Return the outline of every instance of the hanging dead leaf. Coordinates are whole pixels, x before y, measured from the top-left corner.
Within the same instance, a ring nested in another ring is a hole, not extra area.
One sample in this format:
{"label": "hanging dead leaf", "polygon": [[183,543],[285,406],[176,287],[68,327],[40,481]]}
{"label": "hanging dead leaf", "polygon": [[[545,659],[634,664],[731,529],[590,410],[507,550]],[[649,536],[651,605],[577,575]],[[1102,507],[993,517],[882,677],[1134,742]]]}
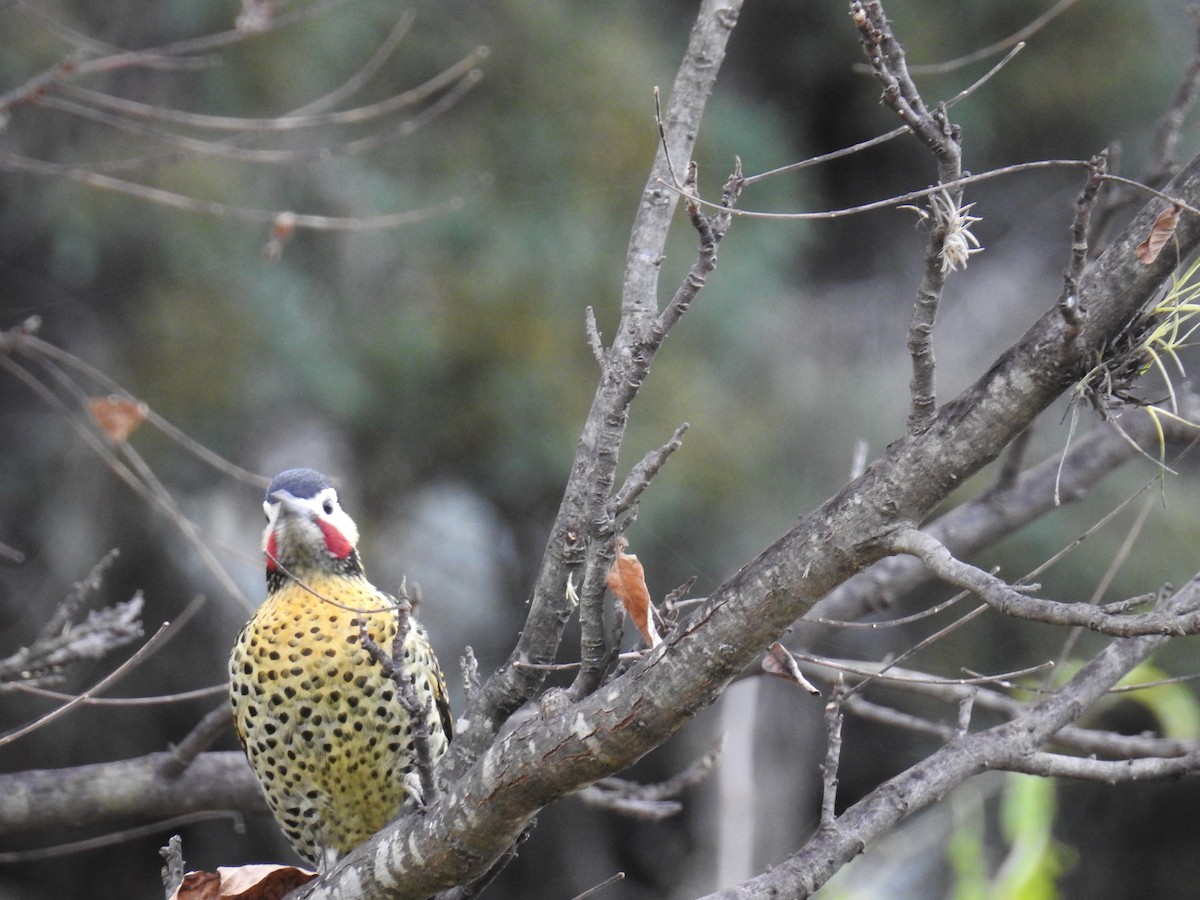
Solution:
{"label": "hanging dead leaf", "polygon": [[1156,260],[1162,249],[1175,233],[1182,207],[1178,204],[1174,204],[1158,215],[1148,235],[1135,249],[1135,255],[1141,263],[1148,265]]}
{"label": "hanging dead leaf", "polygon": [[791,682],[801,687],[814,696],[820,696],[820,691],[805,678],[801,672],[793,655],[779,642],[775,642],[768,649],[762,658],[762,667],[767,673]]}
{"label": "hanging dead leaf", "polygon": [[109,395],[102,397],[93,397],[88,400],[89,412],[111,442],[115,444],[123,444],[148,416],[148,406],[143,402],[138,402],[115,395]]}
{"label": "hanging dead leaf", "polygon": [[294,213],[285,211],[278,214],[272,225],[270,238],[261,251],[265,262],[276,263],[281,259],[284,248],[295,233],[296,217]]}
{"label": "hanging dead leaf", "polygon": [[635,555],[625,553],[628,542],[623,536],[616,539],[616,557],[607,577],[607,586],[622,603],[641,633],[648,646],[652,648],[662,642],[654,622],[651,599],[645,581],[644,568]]}
{"label": "hanging dead leaf", "polygon": [[317,873],[297,867],[268,864],[257,864],[234,867],[219,867],[215,873],[198,871],[186,873],[182,884],[169,900],[280,900],[290,892],[316,878]]}

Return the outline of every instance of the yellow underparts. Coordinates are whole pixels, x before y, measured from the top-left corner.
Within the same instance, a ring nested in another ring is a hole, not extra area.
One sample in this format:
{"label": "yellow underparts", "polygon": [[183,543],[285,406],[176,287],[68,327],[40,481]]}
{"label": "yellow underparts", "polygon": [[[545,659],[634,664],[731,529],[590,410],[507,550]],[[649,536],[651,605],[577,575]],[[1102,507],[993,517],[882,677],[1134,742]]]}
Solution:
{"label": "yellow underparts", "polygon": [[[398,623],[391,601],[362,577],[319,575],[304,576],[304,587],[292,580],[270,595],[240,635],[230,660],[231,692],[236,729],[274,814],[299,855],[318,865],[333,855],[341,856],[384,826],[398,812],[405,799],[402,777],[416,769],[409,717],[397,701],[395,683],[361,645],[359,620],[365,620],[372,639],[390,657]],[[437,709],[446,692],[440,670],[422,629],[413,619],[404,646],[405,671],[414,678],[419,696],[430,711],[431,751],[435,760],[444,753],[449,741]]]}

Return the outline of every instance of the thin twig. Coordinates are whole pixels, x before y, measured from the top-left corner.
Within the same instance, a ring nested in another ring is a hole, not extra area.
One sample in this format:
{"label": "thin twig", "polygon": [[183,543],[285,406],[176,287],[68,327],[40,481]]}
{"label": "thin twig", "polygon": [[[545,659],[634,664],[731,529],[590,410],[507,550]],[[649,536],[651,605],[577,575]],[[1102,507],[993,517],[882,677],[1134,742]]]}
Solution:
{"label": "thin twig", "polygon": [[[251,163],[283,164],[365,154],[381,145],[410,136],[457,104],[482,78],[480,70],[470,70],[453,87],[419,113],[361,138],[301,149],[277,149],[246,147],[226,141],[209,141],[196,139],[71,100],[49,96],[38,101],[41,106],[58,110],[172,147],[182,156],[210,156]],[[90,170],[97,173],[143,167],[147,157],[91,163]]]}
{"label": "thin twig", "polygon": [[957,58],[939,63],[912,65],[908,68],[911,73],[922,75],[934,75],[945,74],[995,55],[1010,47],[1020,47],[1044,27],[1074,4],[1078,0],[1060,0],[1056,5],[1014,33],[999,41]]}
{"label": "thin twig", "polygon": [[136,594],[132,599],[93,611],[81,622],[66,621],[54,632],[43,630],[32,643],[0,661],[0,693],[17,690],[22,686],[34,686],[61,681],[63,672],[85,661],[98,660],[142,636],[141,614],[144,603],[140,594]]}
{"label": "thin twig", "polygon": [[[192,197],[115,178],[85,168],[46,162],[6,152],[0,154],[0,167],[41,175],[68,178],[97,188],[111,190],[181,210],[257,224],[271,224],[279,218],[280,211],[237,206],[221,202],[200,200]],[[291,213],[291,221],[295,228],[349,232],[359,232],[403,227],[419,223],[460,210],[465,204],[463,197],[454,197],[419,209],[396,213],[353,217],[341,217],[299,213]]]}
{"label": "thin twig", "polygon": [[[122,51],[95,59],[83,59],[71,57],[39,74],[0,96],[0,111],[5,111],[18,104],[29,102],[43,92],[70,79],[92,74],[139,66],[157,68],[164,66],[168,57],[176,57],[203,52],[247,41],[248,36],[244,31],[229,30],[196,38],[187,39],[145,50]],[[273,18],[258,34],[284,29],[301,22],[314,18],[326,11],[345,4],[349,0],[317,0],[290,13]]]}
{"label": "thin twig", "polygon": [[898,659],[877,664],[838,660],[791,651],[794,659],[828,668],[863,679],[852,688],[843,690],[843,698],[860,692],[867,682],[884,682],[894,685],[922,684],[949,687],[961,687],[993,684],[1002,685],[1017,679],[1042,672],[1055,665],[1049,661],[1018,669],[989,675],[978,674],[957,678],[942,677],[913,672],[897,668]]}
{"label": "thin twig", "polygon": [[[132,51],[96,39],[91,36],[72,28],[26,0],[8,0],[2,5],[9,7],[36,23],[48,33],[72,45],[78,50],[88,53],[106,56],[124,56]],[[149,56],[142,64],[149,68],[194,68],[200,66],[212,66],[215,61],[210,58],[177,58],[158,56]]]}
{"label": "thin twig", "polygon": [[1033,585],[1024,586],[1019,590],[981,570],[955,559],[941,543],[927,534],[913,529],[905,529],[892,536],[891,543],[895,550],[917,556],[938,576],[952,584],[972,591],[990,607],[1008,615],[1051,624],[1077,626],[1117,637],[1130,637],[1146,635],[1180,635],[1200,633],[1200,610],[1161,611],[1123,616],[1110,614],[1103,610],[1086,604],[1058,602],[1031,597],[1021,591],[1032,589]]}
{"label": "thin twig", "polygon": [[[757,174],[746,177],[743,184],[747,187],[771,177],[799,170],[858,153],[910,132],[908,125],[903,125],[888,132],[843,148]],[[1025,47],[1019,43],[1000,61],[976,81],[942,104],[947,108],[952,107],[968,97],[992,78]],[[916,71],[919,67],[913,66],[909,71]]]}
{"label": "thin twig", "polygon": [[[1102,152],[1089,160],[1088,177],[1076,203],[1076,210],[1072,228],[1072,251],[1070,261],[1064,275],[1064,286],[1058,305],[1065,322],[1077,332],[1085,312],[1078,306],[1079,281],[1089,257],[1089,237],[1092,215],[1097,203],[1102,180],[1107,171],[1107,152]],[[1068,336],[1073,340],[1074,334]]]}
{"label": "thin twig", "polygon": [[[851,17],[861,34],[863,46],[876,78],[883,86],[883,102],[892,109],[935,156],[938,183],[943,186],[943,193],[933,195],[923,274],[908,331],[908,347],[912,358],[910,433],[917,433],[929,423],[935,411],[935,362],[932,339],[935,322],[947,273],[955,268],[955,259],[961,256],[964,265],[969,250],[965,241],[970,237],[968,207],[962,207],[962,189],[945,187],[958,181],[962,175],[960,130],[949,121],[946,107],[942,104],[932,110],[927,107],[909,73],[904,48],[895,37],[879,0],[851,3]],[[963,244],[961,253],[956,252],[958,242]]]}
{"label": "thin twig", "polygon": [[723,742],[719,740],[712,749],[681,772],[662,782],[651,784],[642,784],[615,777],[601,779],[580,793],[579,798],[590,806],[623,815],[651,821],[658,821],[681,812],[684,806],[675,799],[685,790],[702,782],[709,775],[720,758]]}
{"label": "thin twig", "polygon": [[622,871],[616,873],[603,881],[575,896],[572,900],[588,900],[604,890],[622,881],[625,877],[625,873]]}
{"label": "thin twig", "polygon": [[824,618],[819,616],[806,616],[804,621],[836,628],[840,628],[877,630],[886,628],[901,627],[934,616],[960,602],[970,595],[970,591],[961,591],[946,600],[908,615],[890,619],[866,621]]}
{"label": "thin twig", "polygon": [[956,737],[964,735],[968,733],[970,729],[970,724],[974,707],[974,703],[977,692],[973,690],[965,693],[965,694],[958,704],[956,728]]}
{"label": "thin twig", "polygon": [[[222,457],[188,435],[156,412],[153,407],[148,406],[146,410],[146,421],[189,452],[215,469],[238,480],[256,487],[265,488],[269,483],[269,479],[245,469]],[[77,372],[97,385],[101,392],[132,398],[132,393],[105,373],[74,354],[44,340],[26,330],[14,338],[22,350],[39,353]]]}
{"label": "thin twig", "polygon": [[602,370],[606,364],[607,358],[593,308],[589,304],[585,309],[585,326],[588,343],[594,357]]}
{"label": "thin twig", "polygon": [[470,74],[488,55],[487,47],[479,47],[422,84],[374,103],[347,110],[265,118],[222,116],[186,112],[172,108],[143,103],[68,84],[58,87],[62,94],[81,103],[108,110],[133,118],[172,123],[180,126],[221,131],[238,131],[278,132],[335,125],[339,126],[363,123],[398,111],[421,102],[461,81],[465,77],[476,77]]}
{"label": "thin twig", "polygon": [[[119,697],[115,698],[97,697],[89,697],[81,702],[86,706],[131,707],[169,705],[228,693],[228,684],[223,683],[201,688],[168,694],[138,697]],[[14,683],[4,687],[17,692],[59,701],[72,700],[76,695],[21,683]]]}
{"label": "thin twig", "polygon": [[405,644],[412,626],[410,614],[411,605],[403,586],[397,597],[396,609],[397,629],[392,644],[390,656],[375,642],[368,631],[365,617],[359,619],[360,643],[396,686],[396,699],[407,715],[413,750],[412,764],[418,776],[420,795],[415,798],[422,807],[437,801],[438,789],[435,777],[429,721],[432,710],[428,698],[423,700],[416,689],[416,675],[410,670],[405,653]]}
{"label": "thin twig", "polygon": [[179,743],[170,745],[170,764],[163,767],[164,774],[172,778],[177,777],[192,763],[199,754],[208,748],[229,729],[233,722],[233,715],[230,703],[224,702],[206,714]]}
{"label": "thin twig", "polygon": [[[717,250],[731,223],[731,217],[744,186],[741,169],[741,161],[737,158],[733,171],[725,183],[720,204],[715,207],[715,213],[711,216],[704,215],[700,204],[688,198],[688,213],[693,225],[700,237],[700,246],[698,256],[672,298],[658,315],[657,332],[664,336],[684,314],[706,283],[707,277],[717,266]],[[696,181],[696,168],[694,163],[689,166],[689,174],[685,184],[693,194]]]}
{"label": "thin twig", "polygon": [[1200,5],[1190,4],[1186,10],[1197,27],[1197,41],[1191,58],[1186,67],[1170,103],[1156,124],[1152,143],[1143,180],[1152,184],[1162,183],[1175,172],[1175,152],[1185,120],[1200,94]]}
{"label": "thin twig", "polygon": [[144,644],[111,673],[76,697],[26,725],[0,737],[0,747],[10,744],[55,721],[81,704],[85,698],[102,692],[125,676],[161,646],[172,633],[171,623],[164,623],[148,641]]}
{"label": "thin twig", "polygon": [[[952,704],[959,710],[966,697],[971,697],[974,708],[986,710],[1013,719],[1021,715],[1028,705],[968,678],[962,683],[942,680],[921,671],[892,667],[886,676],[889,687]],[[1193,741],[1159,737],[1145,734],[1127,735],[1068,725],[1055,734],[1053,744],[1081,753],[1124,758],[1139,756],[1175,757],[1185,755],[1196,746]],[[831,681],[840,676],[849,679],[873,679],[885,670],[885,664],[815,657],[807,660],[810,670],[815,666],[822,670],[813,675]],[[939,735],[944,741],[955,738],[954,729],[913,717],[922,723],[918,729]],[[846,708],[857,715],[861,711],[856,702],[862,699],[862,694],[848,694],[845,698]],[[1048,695],[1046,691],[1021,689],[1024,693],[1040,696]],[[1109,693],[1116,694],[1126,690],[1125,686],[1114,686]],[[912,723],[892,719],[892,723],[914,728]]]}
{"label": "thin twig", "polygon": [[[1066,168],[1087,168],[1088,160],[1074,159],[1054,159],[1012,164],[976,174],[964,175],[952,181],[853,206],[813,212],[785,213],[734,208],[730,212],[730,216],[768,220],[791,221],[823,220],[840,218],[892,207],[902,206],[937,194],[947,189],[957,188],[1015,174],[1033,171]],[[1109,175],[1106,180],[1125,181],[1151,194],[1155,194],[1180,205],[1181,208],[1200,215],[1200,210],[1136,181]],[[673,187],[664,180],[658,183],[683,198],[710,209],[720,209],[720,204]]]}
{"label": "thin twig", "polygon": [[83,417],[88,398],[84,391],[48,357],[34,353],[34,358],[60,387],[75,398],[75,409],[71,408],[39,380],[6,356],[0,356],[0,366],[7,368],[19,377],[53,408],[65,416],[77,432],[107,463],[114,472],[162,512],[189,540],[209,570],[241,605],[251,611],[255,606],[221,564],[205,541],[202,529],[185,516],[175,500],[136,451],[126,442],[117,444],[102,438],[96,433],[93,419]]}
{"label": "thin twig", "polygon": [[658,130],[660,143],[666,167],[671,179],[672,184],[678,186],[680,183],[672,162],[665,127],[663,121],[661,106],[660,90],[657,85],[653,89],[653,94],[655,109],[655,122]]}
{"label": "thin twig", "polygon": [[844,684],[839,676],[833,686],[825,707],[826,752],[824,761],[821,766],[823,786],[820,820],[821,828],[826,829],[834,827],[836,819],[836,802],[839,779],[838,774],[842,736],[842,706],[844,694]]}
{"label": "thin twig", "polygon": [[682,446],[682,438],[689,426],[685,421],[677,428],[668,442],[655,450],[649,452],[631,469],[620,489],[615,493],[612,503],[614,516],[625,512],[634,504],[649,485],[651,481],[664,466],[672,454]]}
{"label": "thin twig", "polygon": [[[1122,566],[1132,551],[1151,513],[1157,504],[1157,497],[1147,491],[1142,507],[1125,537],[1120,548],[1112,557],[1106,570],[1094,589],[1089,600],[1090,605],[1098,605]],[[1083,633],[1082,628],[1076,627],[1069,632],[1057,656],[1057,665],[1065,665]],[[1048,672],[1043,682],[1043,687],[1047,689],[1051,686],[1051,676]],[[1100,607],[1110,614],[1117,614],[1111,607]]]}
{"label": "thin twig", "polygon": [[91,593],[97,592],[101,587],[105,576],[119,555],[119,549],[113,548],[104,555],[93,567],[87,576],[75,586],[73,590],[56,609],[54,613],[39,632],[39,638],[49,638],[59,636]]}
{"label": "thin twig", "polygon": [[244,820],[241,813],[231,810],[200,810],[159,821],[131,827],[95,837],[49,846],[20,851],[0,852],[0,865],[5,865],[58,858],[113,846],[153,835],[160,835],[163,831],[218,819],[228,819],[235,823],[235,829],[239,831]]}

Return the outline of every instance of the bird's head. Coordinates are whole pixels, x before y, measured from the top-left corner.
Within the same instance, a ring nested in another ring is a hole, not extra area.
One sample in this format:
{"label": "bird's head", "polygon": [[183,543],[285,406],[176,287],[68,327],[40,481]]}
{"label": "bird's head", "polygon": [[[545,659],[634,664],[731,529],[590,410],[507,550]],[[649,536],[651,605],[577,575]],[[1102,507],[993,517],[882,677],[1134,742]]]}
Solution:
{"label": "bird's head", "polygon": [[288,573],[297,574],[316,571],[349,573],[361,571],[356,549],[359,537],[357,526],[339,504],[337,492],[326,476],[314,469],[285,470],[274,478],[267,489],[264,504],[267,522],[263,537],[263,548],[268,576]]}

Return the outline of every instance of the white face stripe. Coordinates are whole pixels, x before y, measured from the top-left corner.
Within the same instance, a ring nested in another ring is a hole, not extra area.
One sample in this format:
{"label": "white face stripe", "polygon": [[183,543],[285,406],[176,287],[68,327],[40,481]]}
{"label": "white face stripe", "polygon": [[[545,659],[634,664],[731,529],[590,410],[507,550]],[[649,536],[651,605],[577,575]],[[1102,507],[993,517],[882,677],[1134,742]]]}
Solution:
{"label": "white face stripe", "polygon": [[[332,487],[327,487],[313,497],[305,499],[293,498],[291,504],[304,508],[312,520],[325,520],[346,538],[352,547],[356,547],[359,539],[359,532],[355,523],[339,504],[336,490]],[[270,535],[276,530],[283,503],[278,500],[266,500],[263,507],[268,521],[263,536],[263,549],[265,553]]]}

